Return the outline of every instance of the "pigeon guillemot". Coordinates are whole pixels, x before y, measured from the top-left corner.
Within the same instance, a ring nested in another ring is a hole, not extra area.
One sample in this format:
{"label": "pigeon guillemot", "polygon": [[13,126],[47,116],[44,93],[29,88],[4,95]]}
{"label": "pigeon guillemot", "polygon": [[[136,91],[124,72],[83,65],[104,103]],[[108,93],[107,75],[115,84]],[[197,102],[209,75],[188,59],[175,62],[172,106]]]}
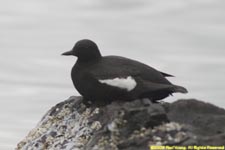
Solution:
{"label": "pigeon guillemot", "polygon": [[72,69],[71,75],[73,83],[78,92],[84,97],[85,101],[89,101],[98,105],[105,105],[115,100],[124,101],[128,101],[140,98],[140,99],[147,98],[154,102],[162,99],[177,92],[182,93],[187,93],[187,90],[183,87],[176,85],[174,85],[165,78],[173,75],[165,73],[159,71],[147,65],[140,62],[123,57],[117,56],[102,56],[97,45],[93,41],[86,39],[77,42],[71,51],[66,52],[61,55],[72,55],[78,57],[77,61]]}

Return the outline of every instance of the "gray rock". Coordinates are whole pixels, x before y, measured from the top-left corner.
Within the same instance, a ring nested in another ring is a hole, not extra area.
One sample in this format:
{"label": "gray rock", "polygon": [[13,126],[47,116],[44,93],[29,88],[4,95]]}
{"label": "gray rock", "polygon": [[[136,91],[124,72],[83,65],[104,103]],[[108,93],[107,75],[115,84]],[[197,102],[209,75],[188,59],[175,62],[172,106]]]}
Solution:
{"label": "gray rock", "polygon": [[187,128],[193,133],[197,135],[199,142],[200,145],[225,145],[225,110],[211,104],[200,101],[194,99],[191,99],[187,100],[179,100],[171,104],[168,103],[163,106],[166,108],[168,119],[183,124],[189,125],[191,127]]}
{"label": "gray rock", "polygon": [[219,145],[224,144],[225,138],[225,129],[224,125],[225,121],[225,110],[203,102],[195,100],[180,100],[173,103],[155,104],[146,103],[146,101],[138,100],[130,102],[114,102],[104,107],[99,108],[95,107],[86,107],[82,102],[82,97],[70,97],[69,99],[56,105],[47,112],[38,124],[17,146],[16,150],[39,150],[46,149],[55,150],[59,149],[72,150],[149,150],[149,145]]}

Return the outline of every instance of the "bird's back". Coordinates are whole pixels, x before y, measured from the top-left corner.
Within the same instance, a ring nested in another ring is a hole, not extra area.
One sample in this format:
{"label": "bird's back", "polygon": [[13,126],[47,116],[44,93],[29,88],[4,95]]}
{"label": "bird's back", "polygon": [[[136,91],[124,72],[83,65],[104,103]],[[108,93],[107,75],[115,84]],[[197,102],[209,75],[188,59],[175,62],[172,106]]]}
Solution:
{"label": "bird's back", "polygon": [[137,61],[123,57],[117,56],[106,56],[102,58],[99,63],[97,63],[94,65],[90,66],[89,71],[95,76],[101,77],[102,79],[106,79],[110,77],[112,78],[132,76],[135,77],[139,77],[143,79],[144,80],[149,81],[154,83],[167,84],[171,84],[163,75],[162,73],[155,69],[147,65]]}

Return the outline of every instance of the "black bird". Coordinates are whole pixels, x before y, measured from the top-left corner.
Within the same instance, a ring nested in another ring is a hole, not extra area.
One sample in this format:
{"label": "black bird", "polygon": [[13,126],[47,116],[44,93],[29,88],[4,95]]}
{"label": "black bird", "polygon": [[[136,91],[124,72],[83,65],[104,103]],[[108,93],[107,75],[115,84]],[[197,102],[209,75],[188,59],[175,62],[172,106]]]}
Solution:
{"label": "black bird", "polygon": [[105,105],[110,103],[115,100],[124,101],[130,101],[139,98],[141,99],[146,98],[150,99],[152,102],[156,102],[161,99],[165,98],[173,93],[187,93],[187,90],[183,87],[176,85],[174,85],[164,77],[169,77],[173,76],[159,71],[147,65],[140,62],[123,57],[117,56],[102,56],[97,45],[93,41],[86,39],[84,39],[77,42],[71,51],[66,52],[61,55],[72,55],[78,57],[76,62],[72,69],[71,75],[73,83],[78,92],[83,96],[85,100],[97,105]]}

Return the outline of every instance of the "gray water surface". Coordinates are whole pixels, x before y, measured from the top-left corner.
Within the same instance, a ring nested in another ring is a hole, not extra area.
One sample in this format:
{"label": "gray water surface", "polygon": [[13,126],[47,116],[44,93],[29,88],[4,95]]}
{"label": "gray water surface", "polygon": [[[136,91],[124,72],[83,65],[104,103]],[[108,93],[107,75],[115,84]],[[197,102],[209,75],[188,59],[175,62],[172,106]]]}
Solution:
{"label": "gray water surface", "polygon": [[225,71],[225,0],[122,0],[84,0],[80,1],[74,0],[68,0],[64,2],[60,0],[22,0],[18,1],[14,0],[0,1],[0,52],[0,118],[1,122],[0,127],[0,150],[14,149],[17,143],[24,138],[27,133],[33,128],[49,108],[72,95],[78,95],[73,86],[70,77],[70,71],[76,59],[72,57],[64,57],[60,56],[61,53],[72,48],[76,41],[85,38],[93,39],[98,45],[103,55],[120,55],[138,60],[148,64],[158,69],[176,76],[170,79],[173,83],[185,86],[189,90],[189,94],[185,95],[177,94],[167,99],[167,101],[173,101],[179,98],[196,98],[219,106],[225,108],[224,79]]}

